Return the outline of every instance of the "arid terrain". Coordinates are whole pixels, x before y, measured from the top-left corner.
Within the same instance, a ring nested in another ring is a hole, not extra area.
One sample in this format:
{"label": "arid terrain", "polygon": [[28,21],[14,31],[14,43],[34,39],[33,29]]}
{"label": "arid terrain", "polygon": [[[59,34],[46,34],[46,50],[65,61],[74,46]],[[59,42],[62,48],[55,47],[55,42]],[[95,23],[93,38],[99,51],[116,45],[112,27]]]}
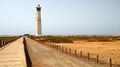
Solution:
{"label": "arid terrain", "polygon": [[[69,48],[71,48],[73,51],[72,50],[73,54],[75,49],[76,49],[78,54],[79,54],[81,50],[83,54],[83,56],[87,56],[88,51],[90,55],[90,59],[92,59],[96,58],[97,55],[99,55],[100,62],[103,63],[109,63],[109,58],[112,58],[112,64],[118,67],[120,66],[120,39],[119,41],[120,37],[120,36],[101,36],[103,37],[99,36],[100,37],[92,36],[84,36],[80,37],[76,36],[78,37],[71,36],[73,37],[68,36],[67,39],[65,36],[61,38],[61,35],[60,37],[56,37],[55,35],[55,37],[49,36],[45,37],[41,37],[43,38],[39,37],[35,37],[33,38],[32,36],[32,40],[33,39],[39,42],[45,42],[49,44],[54,44],[62,46]],[[71,37],[73,42],[69,41],[71,40]]]}
{"label": "arid terrain", "polygon": [[95,58],[96,58],[97,55],[99,55],[101,61],[103,61],[107,63],[109,63],[109,58],[112,58],[112,63],[115,64],[120,65],[120,41],[112,42],[92,42],[80,41],[76,41],[73,43],[56,43],[54,44],[59,45],[74,49],[77,49],[77,51],[82,51],[84,56],[86,56],[88,52],[90,53],[90,57]]}

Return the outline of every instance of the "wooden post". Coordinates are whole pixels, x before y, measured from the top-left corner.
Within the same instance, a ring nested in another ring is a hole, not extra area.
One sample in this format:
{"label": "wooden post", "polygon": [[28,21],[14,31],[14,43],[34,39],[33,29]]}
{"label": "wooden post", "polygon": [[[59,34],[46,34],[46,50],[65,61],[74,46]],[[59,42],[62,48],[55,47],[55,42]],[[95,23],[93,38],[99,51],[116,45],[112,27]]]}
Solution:
{"label": "wooden post", "polygon": [[98,64],[99,62],[99,55],[97,55],[97,59],[96,60]]}
{"label": "wooden post", "polygon": [[62,52],[64,52],[64,47],[62,45]]}
{"label": "wooden post", "polygon": [[67,46],[66,48],[66,54],[67,52]]}
{"label": "wooden post", "polygon": [[60,48],[61,51],[61,46],[59,46]]}
{"label": "wooden post", "polygon": [[57,45],[55,43],[56,48],[57,50]]}
{"label": "wooden post", "polygon": [[71,48],[69,48],[69,52],[71,55]]}
{"label": "wooden post", "polygon": [[58,51],[59,49],[59,45],[57,45],[58,47]]}
{"label": "wooden post", "polygon": [[54,43],[54,47],[55,49],[55,45]]}
{"label": "wooden post", "polygon": [[56,48],[56,45],[54,43],[54,48]]}
{"label": "wooden post", "polygon": [[6,44],[8,44],[8,40],[6,40]]}
{"label": "wooden post", "polygon": [[82,51],[80,51],[80,56],[82,59]]}
{"label": "wooden post", "polygon": [[88,56],[88,61],[89,59],[89,53],[87,54]]}
{"label": "wooden post", "polygon": [[52,48],[54,48],[54,43],[53,46]]}
{"label": "wooden post", "polygon": [[52,47],[52,44],[49,45]]}
{"label": "wooden post", "polygon": [[7,44],[7,40],[5,40],[5,46]]}
{"label": "wooden post", "polygon": [[52,44],[50,44],[51,46],[52,48]]}
{"label": "wooden post", "polygon": [[57,46],[55,43],[55,48],[56,50]]}
{"label": "wooden post", "polygon": [[57,45],[57,50],[59,50],[59,45]]}
{"label": "wooden post", "polygon": [[6,42],[4,39],[3,44],[4,42],[3,46],[5,46]]}
{"label": "wooden post", "polygon": [[52,43],[53,47],[51,48],[54,48],[54,43],[53,45]]}
{"label": "wooden post", "polygon": [[58,47],[58,51],[59,49],[59,45],[57,45]]}
{"label": "wooden post", "polygon": [[77,50],[75,48],[75,56],[77,56]]}
{"label": "wooden post", "polygon": [[10,39],[9,38],[8,43],[10,43]]}
{"label": "wooden post", "polygon": [[52,47],[53,47],[52,43],[51,46]]}
{"label": "wooden post", "polygon": [[52,49],[54,47],[53,43],[52,45]]}
{"label": "wooden post", "polygon": [[4,45],[4,40],[2,40],[2,48]]}
{"label": "wooden post", "polygon": [[56,49],[58,49],[58,46],[56,44]]}
{"label": "wooden post", "polygon": [[110,60],[110,67],[112,67],[112,59],[110,57],[109,62]]}
{"label": "wooden post", "polygon": [[59,44],[59,50],[61,50],[61,46]]}
{"label": "wooden post", "polygon": [[59,45],[57,45],[57,49],[59,50]]}
{"label": "wooden post", "polygon": [[0,49],[2,46],[2,42],[1,40]]}
{"label": "wooden post", "polygon": [[4,46],[4,40],[2,40],[2,46]]}
{"label": "wooden post", "polygon": [[56,44],[56,49],[58,49],[58,46]]}
{"label": "wooden post", "polygon": [[54,47],[52,48],[55,48],[55,43],[54,45],[53,43]]}

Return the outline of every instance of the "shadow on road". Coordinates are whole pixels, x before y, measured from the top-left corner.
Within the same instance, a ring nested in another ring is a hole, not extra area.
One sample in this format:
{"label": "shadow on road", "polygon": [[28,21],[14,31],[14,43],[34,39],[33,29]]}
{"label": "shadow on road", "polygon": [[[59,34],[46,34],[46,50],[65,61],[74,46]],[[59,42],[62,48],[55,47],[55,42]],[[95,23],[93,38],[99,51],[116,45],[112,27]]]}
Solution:
{"label": "shadow on road", "polygon": [[23,41],[24,47],[26,58],[27,67],[32,67],[32,63],[29,55],[28,52],[26,45],[26,41],[24,36]]}

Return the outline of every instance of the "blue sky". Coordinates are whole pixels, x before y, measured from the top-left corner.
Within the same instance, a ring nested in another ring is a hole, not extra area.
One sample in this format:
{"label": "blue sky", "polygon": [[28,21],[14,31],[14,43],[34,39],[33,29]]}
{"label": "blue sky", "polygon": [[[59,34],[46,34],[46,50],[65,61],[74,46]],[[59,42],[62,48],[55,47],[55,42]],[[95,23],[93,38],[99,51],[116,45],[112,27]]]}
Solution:
{"label": "blue sky", "polygon": [[35,16],[36,18],[35,12],[36,14],[36,7],[39,3],[40,4],[42,8],[41,12],[42,16],[42,31],[43,35],[120,35],[120,0],[8,0],[1,0],[0,3],[0,35],[19,35],[27,33],[30,34],[35,34],[35,29],[36,21]]}

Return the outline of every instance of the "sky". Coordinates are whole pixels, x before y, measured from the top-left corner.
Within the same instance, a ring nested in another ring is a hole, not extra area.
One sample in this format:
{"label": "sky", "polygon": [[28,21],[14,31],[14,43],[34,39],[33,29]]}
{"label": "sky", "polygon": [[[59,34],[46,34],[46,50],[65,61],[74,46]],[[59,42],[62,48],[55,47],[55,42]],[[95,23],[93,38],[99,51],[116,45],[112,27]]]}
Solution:
{"label": "sky", "polygon": [[42,8],[41,10],[42,28],[42,34],[45,35],[120,35],[120,0],[0,0],[0,35],[17,35],[30,34],[35,35],[36,19],[35,20],[36,14],[36,7],[39,3]]}

